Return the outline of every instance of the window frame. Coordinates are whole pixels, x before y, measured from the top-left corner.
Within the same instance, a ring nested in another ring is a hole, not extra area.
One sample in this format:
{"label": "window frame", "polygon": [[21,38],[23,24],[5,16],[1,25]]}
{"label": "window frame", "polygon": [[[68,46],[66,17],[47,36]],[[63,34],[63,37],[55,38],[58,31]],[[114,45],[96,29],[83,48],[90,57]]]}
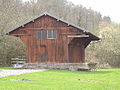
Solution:
{"label": "window frame", "polygon": [[[47,39],[57,39],[57,30],[52,30],[47,30]],[[49,37],[49,31],[52,31],[52,37]],[[54,35],[54,31],[55,31],[55,38]]]}
{"label": "window frame", "polygon": [[[46,30],[38,30],[37,32],[37,36],[38,40],[46,40],[47,38],[47,34],[46,36],[47,32]],[[45,36],[44,37],[44,35],[45,35]]]}

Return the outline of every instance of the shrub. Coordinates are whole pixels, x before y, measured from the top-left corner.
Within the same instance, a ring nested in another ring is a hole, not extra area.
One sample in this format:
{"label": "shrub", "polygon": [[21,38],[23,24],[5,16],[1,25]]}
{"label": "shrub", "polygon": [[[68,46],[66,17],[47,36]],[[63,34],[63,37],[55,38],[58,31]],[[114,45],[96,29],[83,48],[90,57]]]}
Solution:
{"label": "shrub", "polygon": [[91,69],[96,69],[96,67],[97,63],[93,62],[89,62],[91,63],[88,63],[88,65],[90,68]]}

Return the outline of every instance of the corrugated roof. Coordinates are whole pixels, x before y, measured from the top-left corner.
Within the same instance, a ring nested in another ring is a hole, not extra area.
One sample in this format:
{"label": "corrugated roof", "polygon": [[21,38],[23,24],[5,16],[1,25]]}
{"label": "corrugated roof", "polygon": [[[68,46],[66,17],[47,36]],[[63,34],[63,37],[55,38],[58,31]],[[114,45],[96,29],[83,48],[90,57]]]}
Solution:
{"label": "corrugated roof", "polygon": [[88,33],[99,39],[99,38],[94,35],[93,34],[88,31],[90,30],[87,30],[76,25],[72,23],[69,23],[68,21],[61,19],[60,18],[50,14],[51,13],[44,12],[46,13],[41,14],[41,15],[36,17],[32,19],[27,21],[21,25],[18,26],[8,31],[6,34],[8,34],[13,31],[21,27],[23,27],[27,24],[33,21],[33,22],[37,19],[43,16],[47,16],[46,15],[56,19],[59,21],[63,21],[62,22],[74,27],[81,30],[85,33]]}

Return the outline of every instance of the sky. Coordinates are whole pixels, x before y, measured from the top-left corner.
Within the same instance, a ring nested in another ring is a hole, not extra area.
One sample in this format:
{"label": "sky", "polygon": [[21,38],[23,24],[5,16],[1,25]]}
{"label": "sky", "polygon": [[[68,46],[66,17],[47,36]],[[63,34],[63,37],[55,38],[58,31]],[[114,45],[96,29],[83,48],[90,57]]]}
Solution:
{"label": "sky", "polygon": [[101,13],[103,16],[110,16],[111,20],[115,22],[120,23],[120,9],[119,11],[120,7],[120,0],[68,0],[66,1],[71,1],[72,2],[76,5],[80,4],[86,7],[86,8],[90,8]]}
{"label": "sky", "polygon": [[[110,16],[111,20],[114,22],[120,23],[120,9],[119,11],[120,7],[120,0],[66,0],[69,1],[75,4],[75,5],[79,5],[80,4],[87,8],[90,8],[101,13],[103,16]],[[28,0],[22,0],[25,1],[30,1]]]}

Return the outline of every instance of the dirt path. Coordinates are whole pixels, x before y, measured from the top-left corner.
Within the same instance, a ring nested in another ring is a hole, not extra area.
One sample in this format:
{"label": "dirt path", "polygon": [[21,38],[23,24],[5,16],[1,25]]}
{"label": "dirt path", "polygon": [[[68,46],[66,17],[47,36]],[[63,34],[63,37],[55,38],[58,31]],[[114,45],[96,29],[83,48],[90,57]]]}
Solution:
{"label": "dirt path", "polygon": [[0,73],[0,77],[3,77],[11,75],[18,75],[28,73],[37,72],[41,72],[46,70],[44,69],[6,69],[8,70],[4,69],[6,70],[1,70]]}

